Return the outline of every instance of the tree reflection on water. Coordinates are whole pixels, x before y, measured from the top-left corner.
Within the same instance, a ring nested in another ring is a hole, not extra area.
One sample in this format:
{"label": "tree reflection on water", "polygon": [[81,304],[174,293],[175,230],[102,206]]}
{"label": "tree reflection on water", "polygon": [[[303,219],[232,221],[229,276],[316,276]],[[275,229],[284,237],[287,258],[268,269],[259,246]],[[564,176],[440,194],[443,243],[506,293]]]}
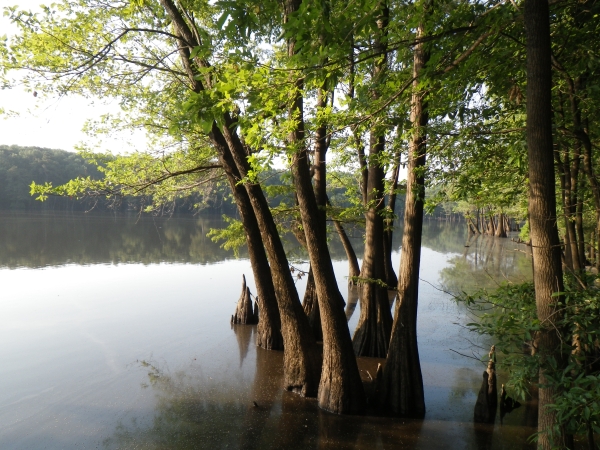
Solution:
{"label": "tree reflection on water", "polygon": [[[172,373],[153,362],[143,361],[138,364],[148,372],[143,387],[152,391],[156,398],[155,408],[149,421],[139,417],[120,421],[112,436],[104,440],[103,445],[105,449],[216,449],[227,448],[248,450],[261,449],[426,449],[449,448],[479,449],[486,448],[530,448],[523,442],[532,429],[510,424],[502,428],[498,425],[474,424],[461,413],[457,414],[455,421],[426,419],[422,420],[381,416],[338,416],[319,410],[315,399],[305,399],[283,390],[282,353],[255,347],[252,342],[254,326],[236,325],[232,329],[238,343],[240,367],[244,364],[247,371],[254,364],[254,375],[249,378],[236,373],[223,373],[221,377],[208,377],[196,366]],[[477,389],[478,381],[459,369],[453,394],[457,399],[472,396]],[[358,363],[363,368],[374,362],[366,358]],[[473,414],[469,409],[465,416]]]}
{"label": "tree reflection on water", "polygon": [[518,244],[508,239],[479,235],[475,236],[470,235],[464,244],[461,254],[448,259],[448,265],[440,273],[440,283],[443,289],[455,295],[465,291],[470,292],[476,289],[493,289],[503,282],[514,282],[518,283],[531,280],[532,276],[531,254],[530,248],[523,244]]}

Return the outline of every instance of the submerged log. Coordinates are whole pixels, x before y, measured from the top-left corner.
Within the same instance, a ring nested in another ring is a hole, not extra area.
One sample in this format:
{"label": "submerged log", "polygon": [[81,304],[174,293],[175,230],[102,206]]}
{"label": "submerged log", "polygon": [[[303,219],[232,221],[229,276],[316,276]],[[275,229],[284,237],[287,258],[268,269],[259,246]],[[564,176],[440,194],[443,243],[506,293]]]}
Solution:
{"label": "submerged log", "polygon": [[254,309],[252,303],[250,291],[246,284],[245,276],[243,274],[243,279],[242,292],[237,304],[235,312],[231,319],[231,324],[258,324],[258,304]]}
{"label": "submerged log", "polygon": [[489,354],[488,368],[482,374],[483,379],[481,387],[479,391],[477,401],[474,410],[474,422],[479,423],[492,423],[495,421],[498,399],[496,380],[495,365],[496,358],[495,353],[495,346],[493,345]]}

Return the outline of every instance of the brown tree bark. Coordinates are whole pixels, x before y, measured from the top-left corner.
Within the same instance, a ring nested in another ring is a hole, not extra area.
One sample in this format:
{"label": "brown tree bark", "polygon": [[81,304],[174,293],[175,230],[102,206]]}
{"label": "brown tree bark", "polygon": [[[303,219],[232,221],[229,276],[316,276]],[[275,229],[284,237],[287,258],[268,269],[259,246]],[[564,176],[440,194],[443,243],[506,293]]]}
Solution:
{"label": "brown tree bark", "polygon": [[259,319],[256,336],[256,344],[263,348],[271,350],[283,350],[283,338],[281,334],[281,322],[277,300],[269,263],[262,242],[261,233],[250,200],[244,187],[239,184],[240,176],[220,132],[216,126],[212,126],[215,131],[211,137],[215,146],[218,150],[219,159],[226,173],[245,231],[249,257],[251,263],[260,304],[259,311]]}
{"label": "brown tree bark", "polygon": [[[353,339],[354,352],[359,356],[386,357],[388,349],[392,323],[392,318],[387,295],[387,280],[385,270],[385,250],[383,218],[381,214],[385,206],[384,191],[384,170],[380,159],[385,147],[384,130],[378,127],[370,130],[370,147],[369,151],[365,246],[364,254],[360,277],[362,286],[360,299],[361,305],[359,321]],[[375,99],[379,97],[377,83],[381,82],[387,67],[387,59],[385,55],[387,48],[385,41],[389,19],[389,9],[384,4],[377,19],[378,30],[374,46],[374,50],[381,54],[380,60],[375,64],[373,79],[375,86],[372,94]]]}
{"label": "brown tree bark", "polygon": [[[283,350],[283,339],[280,332],[281,324],[270,267],[260,238],[261,234],[252,207],[245,189],[239,185],[240,175],[228,150],[225,140],[217,127],[213,124],[213,131],[209,135],[215,148],[228,180],[242,221],[246,237],[247,246],[261,307],[259,311],[259,324],[257,328],[257,345],[266,349]],[[193,62],[190,57],[191,46],[199,45],[175,4],[170,0],[160,0],[168,15],[172,18],[176,33],[188,46],[181,43],[179,50],[182,62],[188,73],[191,89],[195,92],[199,92],[205,88],[200,81],[195,78],[196,73],[193,68]]]}
{"label": "brown tree bark", "polygon": [[[318,352],[306,316],[303,311],[290,273],[287,259],[272,216],[262,190],[259,185],[247,183],[243,185],[261,237],[270,261],[271,274],[281,321],[281,331],[284,343],[284,387],[305,396],[316,396],[320,373],[320,364]],[[209,136],[226,171],[234,179],[236,187],[242,187],[237,182],[248,175],[249,165],[244,147],[233,129],[234,123],[229,114],[224,112],[223,117],[224,125],[222,131],[214,122]],[[208,63],[204,60],[190,58],[191,50],[199,44],[173,0],[161,0],[161,4],[172,21],[176,34],[183,39],[179,50],[193,90],[199,92],[205,88],[193,67],[207,67]]]}
{"label": "brown tree bark", "polygon": [[[424,202],[425,196],[424,171],[426,159],[426,129],[428,118],[425,101],[425,93],[419,89],[419,78],[428,59],[428,55],[420,41],[414,46],[413,87],[411,106],[412,140],[409,144],[407,190],[405,204],[403,237],[402,242],[398,288],[395,317],[387,360],[384,370],[380,401],[385,408],[397,414],[416,416],[423,416],[425,412],[424,392],[417,340],[417,317],[419,274]],[[418,25],[417,38],[424,35],[423,25]]]}
{"label": "brown tree bark", "polygon": [[352,245],[341,223],[337,220],[333,220],[336,230],[339,236],[347,256],[348,260],[349,267],[348,274],[348,280],[349,284],[356,284],[353,280],[360,275],[360,269],[357,257]]}
{"label": "brown tree bark", "polygon": [[323,338],[321,319],[315,282],[311,265],[308,273],[306,289],[302,304],[304,310],[306,314],[314,336],[316,341],[321,341]]}
{"label": "brown tree bark", "polygon": [[388,301],[383,256],[384,248],[382,244],[384,235],[383,224],[383,219],[380,214],[383,201],[383,170],[376,160],[378,155],[383,151],[384,141],[383,136],[372,136],[370,155],[373,159],[369,166],[368,186],[369,204],[366,215],[366,236],[364,256],[361,271],[362,286],[360,300],[360,316],[353,340],[354,351],[358,356],[383,357],[387,355],[392,324],[392,317]]}
{"label": "brown tree bark", "polygon": [[386,281],[389,289],[395,289],[397,285],[398,279],[393,267],[392,259],[393,245],[393,236],[395,207],[396,203],[399,171],[401,154],[399,153],[397,157],[392,171],[390,191],[388,195],[388,203],[386,207],[389,217],[384,220],[384,265]]}
{"label": "brown tree bark", "polygon": [[[246,190],[254,211],[269,260],[280,313],[284,343],[284,376],[286,389],[291,390],[305,396],[315,396],[317,392],[320,369],[320,363],[315,341],[306,316],[302,308],[289,267],[288,261],[274,221],[266,199],[260,185],[249,183],[244,183]],[[230,128],[233,124],[230,118],[226,117],[223,133],[237,167],[242,177],[247,177],[249,166],[243,146],[238,137]]]}
{"label": "brown tree bark", "polygon": [[505,217],[503,213],[498,214],[498,223],[496,229],[495,236],[498,237],[506,238],[507,236],[505,225]]}
{"label": "brown tree bark", "polygon": [[234,313],[231,318],[231,324],[258,324],[258,314],[255,314],[255,309],[252,302],[249,288],[247,286],[245,276],[243,276],[242,292]]}
{"label": "brown tree bark", "polygon": [[[319,407],[328,411],[340,414],[353,414],[362,413],[366,406],[366,399],[356,360],[354,356],[344,310],[344,302],[338,288],[328,248],[325,231],[319,218],[317,202],[311,181],[308,154],[304,143],[303,100],[301,94],[296,94],[290,107],[290,116],[296,120],[296,126],[289,135],[290,144],[295,150],[292,165],[292,173],[311,264],[313,271],[321,315],[323,334],[323,363],[318,395]],[[301,0],[286,0],[284,7],[284,20],[288,20],[289,16],[299,8]],[[288,42],[288,55],[293,56],[295,52],[295,41],[291,39]],[[302,81],[295,81],[299,93]]]}
{"label": "brown tree bark", "polygon": [[[544,366],[550,358],[559,359],[560,353],[560,342],[555,323],[559,318],[556,309],[561,297],[553,294],[563,291],[563,277],[560,257],[555,198],[555,187],[553,158],[551,88],[551,51],[549,9],[548,2],[544,0],[525,0],[525,13],[527,64],[527,138],[529,169],[529,215],[533,257],[535,294],[538,318],[542,326],[536,341],[538,351]],[[539,405],[538,428],[539,433],[538,448],[549,449],[553,446],[550,432],[557,423],[556,413],[547,408],[559,394],[555,388],[549,386],[544,367],[539,373]],[[554,443],[559,445],[564,437],[554,435]]]}

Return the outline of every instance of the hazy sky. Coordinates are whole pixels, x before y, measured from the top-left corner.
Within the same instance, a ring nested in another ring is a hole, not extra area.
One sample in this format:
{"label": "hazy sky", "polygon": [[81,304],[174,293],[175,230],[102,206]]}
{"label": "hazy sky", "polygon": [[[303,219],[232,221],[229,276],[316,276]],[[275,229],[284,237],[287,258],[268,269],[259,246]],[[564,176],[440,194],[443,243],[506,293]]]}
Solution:
{"label": "hazy sky", "polygon": [[[81,130],[85,120],[116,109],[116,105],[104,105],[97,100],[94,105],[90,105],[90,100],[76,97],[49,98],[34,97],[31,92],[26,92],[24,88],[16,87],[9,90],[0,90],[0,108],[6,111],[13,111],[18,113],[18,117],[12,116],[0,115],[0,144],[9,145],[35,146],[61,149],[73,151],[76,144],[84,140],[92,142]],[[18,4],[21,9],[30,9],[35,11],[42,4],[49,4],[53,0],[0,0],[0,35],[10,34],[15,31],[7,18],[3,16],[1,9],[7,6]],[[103,143],[102,148],[123,151],[127,145],[115,140]]]}

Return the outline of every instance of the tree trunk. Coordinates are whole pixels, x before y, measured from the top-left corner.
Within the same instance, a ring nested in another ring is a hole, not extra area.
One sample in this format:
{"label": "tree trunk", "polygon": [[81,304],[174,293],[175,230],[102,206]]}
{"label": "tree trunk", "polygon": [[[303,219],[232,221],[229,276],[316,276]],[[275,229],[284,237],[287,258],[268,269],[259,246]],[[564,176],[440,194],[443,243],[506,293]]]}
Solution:
{"label": "tree trunk", "polygon": [[269,350],[283,350],[283,338],[281,334],[281,322],[276,295],[270,268],[262,241],[260,229],[246,191],[242,186],[238,184],[239,174],[223,140],[222,135],[218,134],[211,136],[216,148],[220,148],[219,159],[225,171],[240,214],[246,237],[247,246],[260,304],[259,315],[256,337],[256,345]]}
{"label": "tree trunk", "polygon": [[333,220],[336,230],[339,236],[347,256],[348,260],[349,267],[348,276],[348,280],[349,284],[355,285],[357,283],[354,281],[360,274],[360,269],[357,257],[352,245],[341,223],[337,220]]}
{"label": "tree trunk", "polygon": [[[428,59],[428,55],[423,47],[423,43],[419,42],[414,46],[413,89],[411,108],[412,139],[409,145],[407,184],[398,288],[395,317],[387,360],[384,370],[380,401],[384,407],[397,414],[416,416],[423,416],[425,412],[424,392],[417,340],[417,315],[419,274],[425,191],[423,172],[426,160],[426,129],[428,118],[425,102],[425,93],[419,89],[420,76]],[[417,39],[424,34],[423,25],[419,25],[417,32]]]}
{"label": "tree trunk", "polygon": [[[369,153],[365,248],[361,272],[361,307],[359,320],[353,339],[354,352],[359,356],[379,357],[383,358],[387,355],[392,323],[392,317],[387,296],[387,282],[385,270],[385,251],[383,218],[381,214],[384,208],[384,180],[385,174],[379,157],[384,152],[385,142],[384,131],[378,127],[370,130],[370,149]],[[375,84],[380,82],[386,68],[387,63],[385,55],[387,48],[384,43],[389,19],[389,9],[384,4],[377,21],[378,32],[375,40],[374,49],[382,55],[380,60],[376,65],[373,76]],[[379,96],[378,88],[374,87],[372,95],[375,99]]]}
{"label": "tree trunk", "polygon": [[585,236],[583,226],[583,195],[580,188],[578,190],[578,195],[576,199],[576,207],[575,226],[577,233],[578,238],[577,241],[578,245],[579,263],[582,272],[585,270],[586,263],[585,248]]}
{"label": "tree trunk", "polygon": [[[241,217],[246,236],[247,246],[257,289],[257,293],[261,303],[259,323],[257,333],[257,345],[267,349],[281,350],[283,346],[283,340],[280,332],[281,324],[271,271],[261,240],[261,233],[250,200],[246,191],[239,183],[240,175],[223,136],[217,126],[213,124],[213,129],[209,136],[215,148],[228,180]],[[162,5],[174,24],[176,34],[182,37],[189,47],[179,47],[180,55],[190,81],[191,87],[194,92],[200,92],[205,88],[196,77],[197,73],[193,68],[193,62],[190,57],[192,47],[199,45],[194,36],[174,3],[170,0],[161,0]]]}
{"label": "tree trunk", "polygon": [[582,143],[584,148],[583,157],[583,168],[591,188],[594,200],[594,203],[596,211],[596,235],[597,239],[596,256],[596,268],[600,271],[600,245],[600,183],[596,175],[593,170],[592,149],[592,144],[586,129],[582,129],[576,134]]}
{"label": "tree trunk", "polygon": [[496,228],[496,231],[495,236],[498,237],[506,238],[507,236],[505,225],[504,215],[505,214],[501,213],[498,216],[498,224]]}
{"label": "tree trunk", "polygon": [[[344,302],[338,288],[327,244],[326,234],[319,217],[317,201],[311,182],[308,155],[304,142],[303,113],[303,97],[297,93],[290,108],[290,116],[297,120],[296,126],[289,135],[290,144],[295,148],[295,155],[292,164],[292,174],[296,191],[312,269],[314,277],[321,316],[323,333],[323,363],[318,395],[318,406],[328,411],[340,414],[351,414],[362,413],[366,406],[366,399],[356,360],[353,354],[351,341],[344,312]],[[285,20],[300,7],[300,0],[285,0]],[[292,57],[295,53],[295,43],[291,38],[288,42],[288,55]],[[302,81],[297,81],[296,86],[300,92]]]}
{"label": "tree trunk", "polygon": [[[525,0],[525,11],[527,62],[527,138],[529,169],[529,215],[533,257],[535,293],[538,318],[542,326],[537,339],[537,349],[542,359],[543,366],[547,366],[547,361],[560,355],[560,340],[554,324],[559,318],[556,312],[557,303],[562,300],[560,296],[553,296],[558,292],[563,292],[563,279],[556,222],[555,186],[553,160],[551,86],[551,51],[548,1],[544,0]],[[549,386],[544,367],[540,372],[538,431],[539,433],[538,449],[551,449],[550,432],[557,424],[556,413],[548,409],[546,405],[553,404],[558,393],[555,388]],[[561,436],[553,436],[556,443],[562,441]]]}
{"label": "tree trunk", "polygon": [[309,271],[306,289],[302,305],[308,319],[316,341],[321,341],[323,338],[322,327],[315,282],[311,265]]}
{"label": "tree trunk", "polygon": [[[354,250],[351,242],[341,222],[332,218],[333,222],[341,242],[347,255],[349,267],[348,276],[348,283],[356,286],[356,279],[360,274],[360,268],[358,262],[357,256]],[[332,206],[327,196],[327,205]]]}
{"label": "tree trunk", "polygon": [[574,220],[576,212],[576,206],[574,198],[576,198],[576,186],[574,190],[573,187],[575,184],[573,165],[570,157],[567,152],[565,156],[566,172],[565,182],[565,211],[567,219],[566,224],[566,236],[568,239],[568,247],[570,252],[569,259],[573,271],[581,272],[580,259],[578,251],[577,238],[575,224]]}
{"label": "tree trunk", "polygon": [[[253,208],[271,265],[271,270],[280,313],[284,343],[284,372],[285,388],[306,396],[316,396],[318,387],[320,368],[320,363],[314,337],[306,316],[302,308],[292,276],[289,269],[289,264],[280,237],[264,194],[260,186],[256,184],[246,183],[244,185]],[[249,166],[243,147],[236,134],[229,129],[233,124],[231,120],[227,115],[223,132],[234,160],[242,178],[247,176]]]}
{"label": "tree trunk", "polygon": [[366,238],[364,256],[361,271],[361,282],[362,286],[360,299],[361,305],[359,321],[353,339],[354,352],[359,356],[380,357],[386,357],[388,349],[392,323],[392,317],[388,301],[383,256],[384,248],[382,244],[384,235],[383,224],[383,219],[380,214],[383,194],[383,170],[376,161],[378,155],[383,151],[384,141],[383,136],[372,136],[372,141],[370,155],[372,160],[369,166],[369,172],[368,179],[369,207],[366,214]]}
{"label": "tree trunk", "polygon": [[[365,396],[356,361],[353,354],[351,341],[344,312],[343,299],[338,289],[327,245],[325,234],[321,232],[317,216],[313,213],[317,208],[316,201],[311,183],[306,149],[299,149],[292,166],[292,172],[297,192],[302,220],[307,240],[307,245],[314,276],[321,315],[323,334],[323,364],[318,396],[319,406],[329,412],[350,414],[363,412],[366,405]],[[295,102],[301,111],[301,97]]]}
{"label": "tree trunk", "polygon": [[391,178],[391,185],[388,197],[388,203],[387,208],[388,212],[388,216],[384,221],[384,263],[386,282],[389,289],[395,289],[398,281],[397,276],[393,268],[392,258],[393,244],[393,234],[395,218],[395,208],[397,195],[396,191],[398,187],[398,180],[401,154],[399,151],[393,168]]}

